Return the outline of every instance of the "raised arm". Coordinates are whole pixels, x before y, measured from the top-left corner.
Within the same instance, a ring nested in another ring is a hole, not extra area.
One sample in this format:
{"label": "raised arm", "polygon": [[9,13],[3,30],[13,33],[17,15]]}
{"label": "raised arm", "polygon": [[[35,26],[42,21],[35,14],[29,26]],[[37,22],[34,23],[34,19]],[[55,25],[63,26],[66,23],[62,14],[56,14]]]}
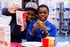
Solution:
{"label": "raised arm", "polygon": [[2,10],[2,14],[5,15],[9,16],[9,15],[13,16],[11,15],[16,14],[16,10],[20,9],[20,6],[18,4],[14,4],[10,7],[8,8],[3,8]]}

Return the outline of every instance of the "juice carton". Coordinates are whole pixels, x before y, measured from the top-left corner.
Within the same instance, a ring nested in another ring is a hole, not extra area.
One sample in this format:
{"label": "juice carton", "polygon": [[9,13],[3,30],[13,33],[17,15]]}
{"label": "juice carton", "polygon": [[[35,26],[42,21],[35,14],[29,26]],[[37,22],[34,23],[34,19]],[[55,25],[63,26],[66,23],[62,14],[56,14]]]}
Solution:
{"label": "juice carton", "polygon": [[10,24],[11,18],[10,16],[1,16],[0,19],[0,47],[10,47],[10,36],[11,38],[10,31],[11,33],[10,29],[9,22]]}
{"label": "juice carton", "polygon": [[24,23],[26,23],[26,12],[24,11],[16,11],[16,15],[17,25],[19,25],[23,27],[24,30]]}
{"label": "juice carton", "polygon": [[0,47],[10,47],[10,26],[8,25],[0,25]]}

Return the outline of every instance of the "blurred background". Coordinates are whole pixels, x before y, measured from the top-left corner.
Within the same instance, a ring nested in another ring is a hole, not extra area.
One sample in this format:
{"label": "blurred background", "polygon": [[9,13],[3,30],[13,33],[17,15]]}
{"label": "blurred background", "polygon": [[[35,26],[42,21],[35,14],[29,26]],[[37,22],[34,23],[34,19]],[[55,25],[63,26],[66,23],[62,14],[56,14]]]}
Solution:
{"label": "blurred background", "polygon": [[[23,8],[24,9],[27,2],[32,1],[32,2],[36,2],[38,6],[42,4],[44,4],[48,5],[50,11],[48,19],[49,21],[56,25],[57,29],[56,39],[56,43],[58,41],[70,41],[70,0],[0,0],[0,16],[2,16],[1,12],[2,8],[6,7],[10,7],[11,5],[15,3],[15,4],[19,4],[21,8]],[[23,41],[24,41],[24,40],[23,39]]]}

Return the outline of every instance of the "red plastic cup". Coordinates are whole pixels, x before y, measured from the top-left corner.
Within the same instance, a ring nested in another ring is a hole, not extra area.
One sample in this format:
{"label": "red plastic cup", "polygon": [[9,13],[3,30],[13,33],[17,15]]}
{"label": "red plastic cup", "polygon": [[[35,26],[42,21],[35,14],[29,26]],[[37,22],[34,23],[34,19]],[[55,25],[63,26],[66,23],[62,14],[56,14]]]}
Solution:
{"label": "red plastic cup", "polygon": [[49,39],[45,38],[43,38],[41,39],[42,43],[42,47],[48,47],[48,45]]}

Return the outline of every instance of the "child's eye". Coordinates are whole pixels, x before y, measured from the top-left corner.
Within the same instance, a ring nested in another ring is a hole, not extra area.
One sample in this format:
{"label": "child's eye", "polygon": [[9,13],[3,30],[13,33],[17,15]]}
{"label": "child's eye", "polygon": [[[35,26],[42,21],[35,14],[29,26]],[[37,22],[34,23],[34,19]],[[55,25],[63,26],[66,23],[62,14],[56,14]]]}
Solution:
{"label": "child's eye", "polygon": [[47,14],[47,12],[44,12],[44,14]]}
{"label": "child's eye", "polygon": [[42,14],[42,12],[39,12],[39,14]]}
{"label": "child's eye", "polygon": [[29,15],[29,13],[26,14]]}
{"label": "child's eye", "polygon": [[35,16],[35,14],[31,14],[31,16]]}

